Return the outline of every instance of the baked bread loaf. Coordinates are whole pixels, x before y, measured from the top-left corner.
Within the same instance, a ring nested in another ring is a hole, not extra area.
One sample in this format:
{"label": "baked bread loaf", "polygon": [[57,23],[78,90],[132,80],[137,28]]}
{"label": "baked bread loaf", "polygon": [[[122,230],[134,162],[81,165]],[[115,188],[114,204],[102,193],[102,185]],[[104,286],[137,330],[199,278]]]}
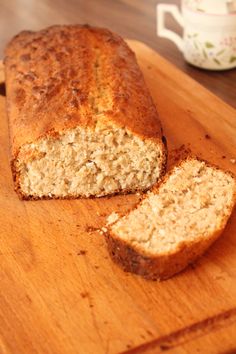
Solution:
{"label": "baked bread loaf", "polygon": [[38,32],[25,31],[16,36],[6,48],[5,67],[7,100],[12,156],[12,167],[16,190],[23,199],[51,198],[67,198],[101,196],[122,192],[142,191],[151,187],[165,171],[166,157],[166,149],[162,135],[162,131],[157,112],[133,53],[122,39],[108,30],[76,25],[74,26],[54,26]]}
{"label": "baked bread loaf", "polygon": [[[189,157],[173,168],[171,172],[166,175],[161,183],[152,189],[135,209],[117,220],[110,224],[106,233],[109,252],[114,260],[122,266],[124,270],[142,275],[150,279],[165,279],[184,269],[187,265],[195,260],[216,240],[224,228],[236,202],[236,180],[232,175],[195,158]],[[110,219],[114,219],[114,214]]]}

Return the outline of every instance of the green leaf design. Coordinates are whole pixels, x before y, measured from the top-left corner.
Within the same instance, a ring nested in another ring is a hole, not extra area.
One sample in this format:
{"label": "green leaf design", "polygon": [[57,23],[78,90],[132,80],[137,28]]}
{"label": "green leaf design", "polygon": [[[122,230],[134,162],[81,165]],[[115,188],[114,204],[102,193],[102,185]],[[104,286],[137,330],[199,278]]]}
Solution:
{"label": "green leaf design", "polygon": [[236,61],[236,56],[231,56],[229,62],[230,63],[232,63]]}
{"label": "green leaf design", "polygon": [[193,42],[196,49],[199,49],[196,41],[194,40]]}
{"label": "green leaf design", "polygon": [[195,38],[200,34],[196,33],[193,33],[195,34],[187,34],[187,37],[190,38]]}
{"label": "green leaf design", "polygon": [[225,49],[224,49],[220,50],[220,51],[216,53],[216,56],[218,56],[224,53],[225,51]]}
{"label": "green leaf design", "polygon": [[206,52],[204,48],[203,50],[203,54],[205,59],[209,58],[208,57]]}
{"label": "green leaf design", "polygon": [[215,46],[210,42],[205,42],[205,47],[208,48],[212,48]]}
{"label": "green leaf design", "polygon": [[213,61],[219,65],[221,65],[221,63],[218,59],[214,58]]}

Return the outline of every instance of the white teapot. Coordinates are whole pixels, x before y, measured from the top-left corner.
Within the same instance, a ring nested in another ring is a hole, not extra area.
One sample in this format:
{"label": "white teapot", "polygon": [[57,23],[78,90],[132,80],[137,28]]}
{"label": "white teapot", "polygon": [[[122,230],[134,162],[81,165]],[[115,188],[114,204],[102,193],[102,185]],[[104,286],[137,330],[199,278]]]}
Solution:
{"label": "white teapot", "polygon": [[[236,0],[182,0],[181,6],[182,10],[181,12],[176,5],[166,4],[161,4],[157,5],[157,35],[172,40],[183,53],[185,60],[191,64],[201,68],[213,70],[223,70],[236,67]],[[166,28],[164,23],[166,13],[170,13],[183,28],[183,38],[174,32]]]}

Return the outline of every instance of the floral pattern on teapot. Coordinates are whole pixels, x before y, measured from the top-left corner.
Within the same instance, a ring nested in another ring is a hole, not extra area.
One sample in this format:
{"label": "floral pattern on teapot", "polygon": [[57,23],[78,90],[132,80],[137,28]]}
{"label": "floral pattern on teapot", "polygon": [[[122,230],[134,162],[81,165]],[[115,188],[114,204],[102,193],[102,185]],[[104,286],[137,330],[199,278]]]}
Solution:
{"label": "floral pattern on teapot", "polygon": [[218,69],[222,66],[235,66],[236,60],[236,36],[231,36],[225,37],[219,41],[215,42],[206,40],[205,38],[201,38],[200,33],[190,33],[190,32],[186,34],[186,39],[185,48],[188,55],[188,59],[191,63],[201,67],[205,67],[208,66],[213,69]]}

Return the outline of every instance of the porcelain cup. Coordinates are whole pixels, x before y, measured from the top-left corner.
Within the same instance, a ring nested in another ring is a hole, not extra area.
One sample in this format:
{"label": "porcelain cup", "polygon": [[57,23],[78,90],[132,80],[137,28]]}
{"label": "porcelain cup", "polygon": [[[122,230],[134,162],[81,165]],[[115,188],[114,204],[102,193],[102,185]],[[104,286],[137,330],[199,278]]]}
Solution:
{"label": "porcelain cup", "polygon": [[[157,32],[158,36],[169,39],[174,42],[182,53],[186,61],[191,64],[198,67],[211,70],[221,70],[230,69],[236,67],[236,12],[227,12],[228,7],[221,7],[211,11],[208,6],[207,13],[204,9],[199,9],[189,5],[191,1],[193,5],[195,0],[183,0],[181,12],[175,4],[161,4],[157,5]],[[171,14],[183,29],[183,35],[182,37],[173,31],[165,27],[165,17],[167,13]],[[228,2],[225,0],[214,0],[215,3],[222,1]],[[233,2],[230,9],[233,9]]]}

